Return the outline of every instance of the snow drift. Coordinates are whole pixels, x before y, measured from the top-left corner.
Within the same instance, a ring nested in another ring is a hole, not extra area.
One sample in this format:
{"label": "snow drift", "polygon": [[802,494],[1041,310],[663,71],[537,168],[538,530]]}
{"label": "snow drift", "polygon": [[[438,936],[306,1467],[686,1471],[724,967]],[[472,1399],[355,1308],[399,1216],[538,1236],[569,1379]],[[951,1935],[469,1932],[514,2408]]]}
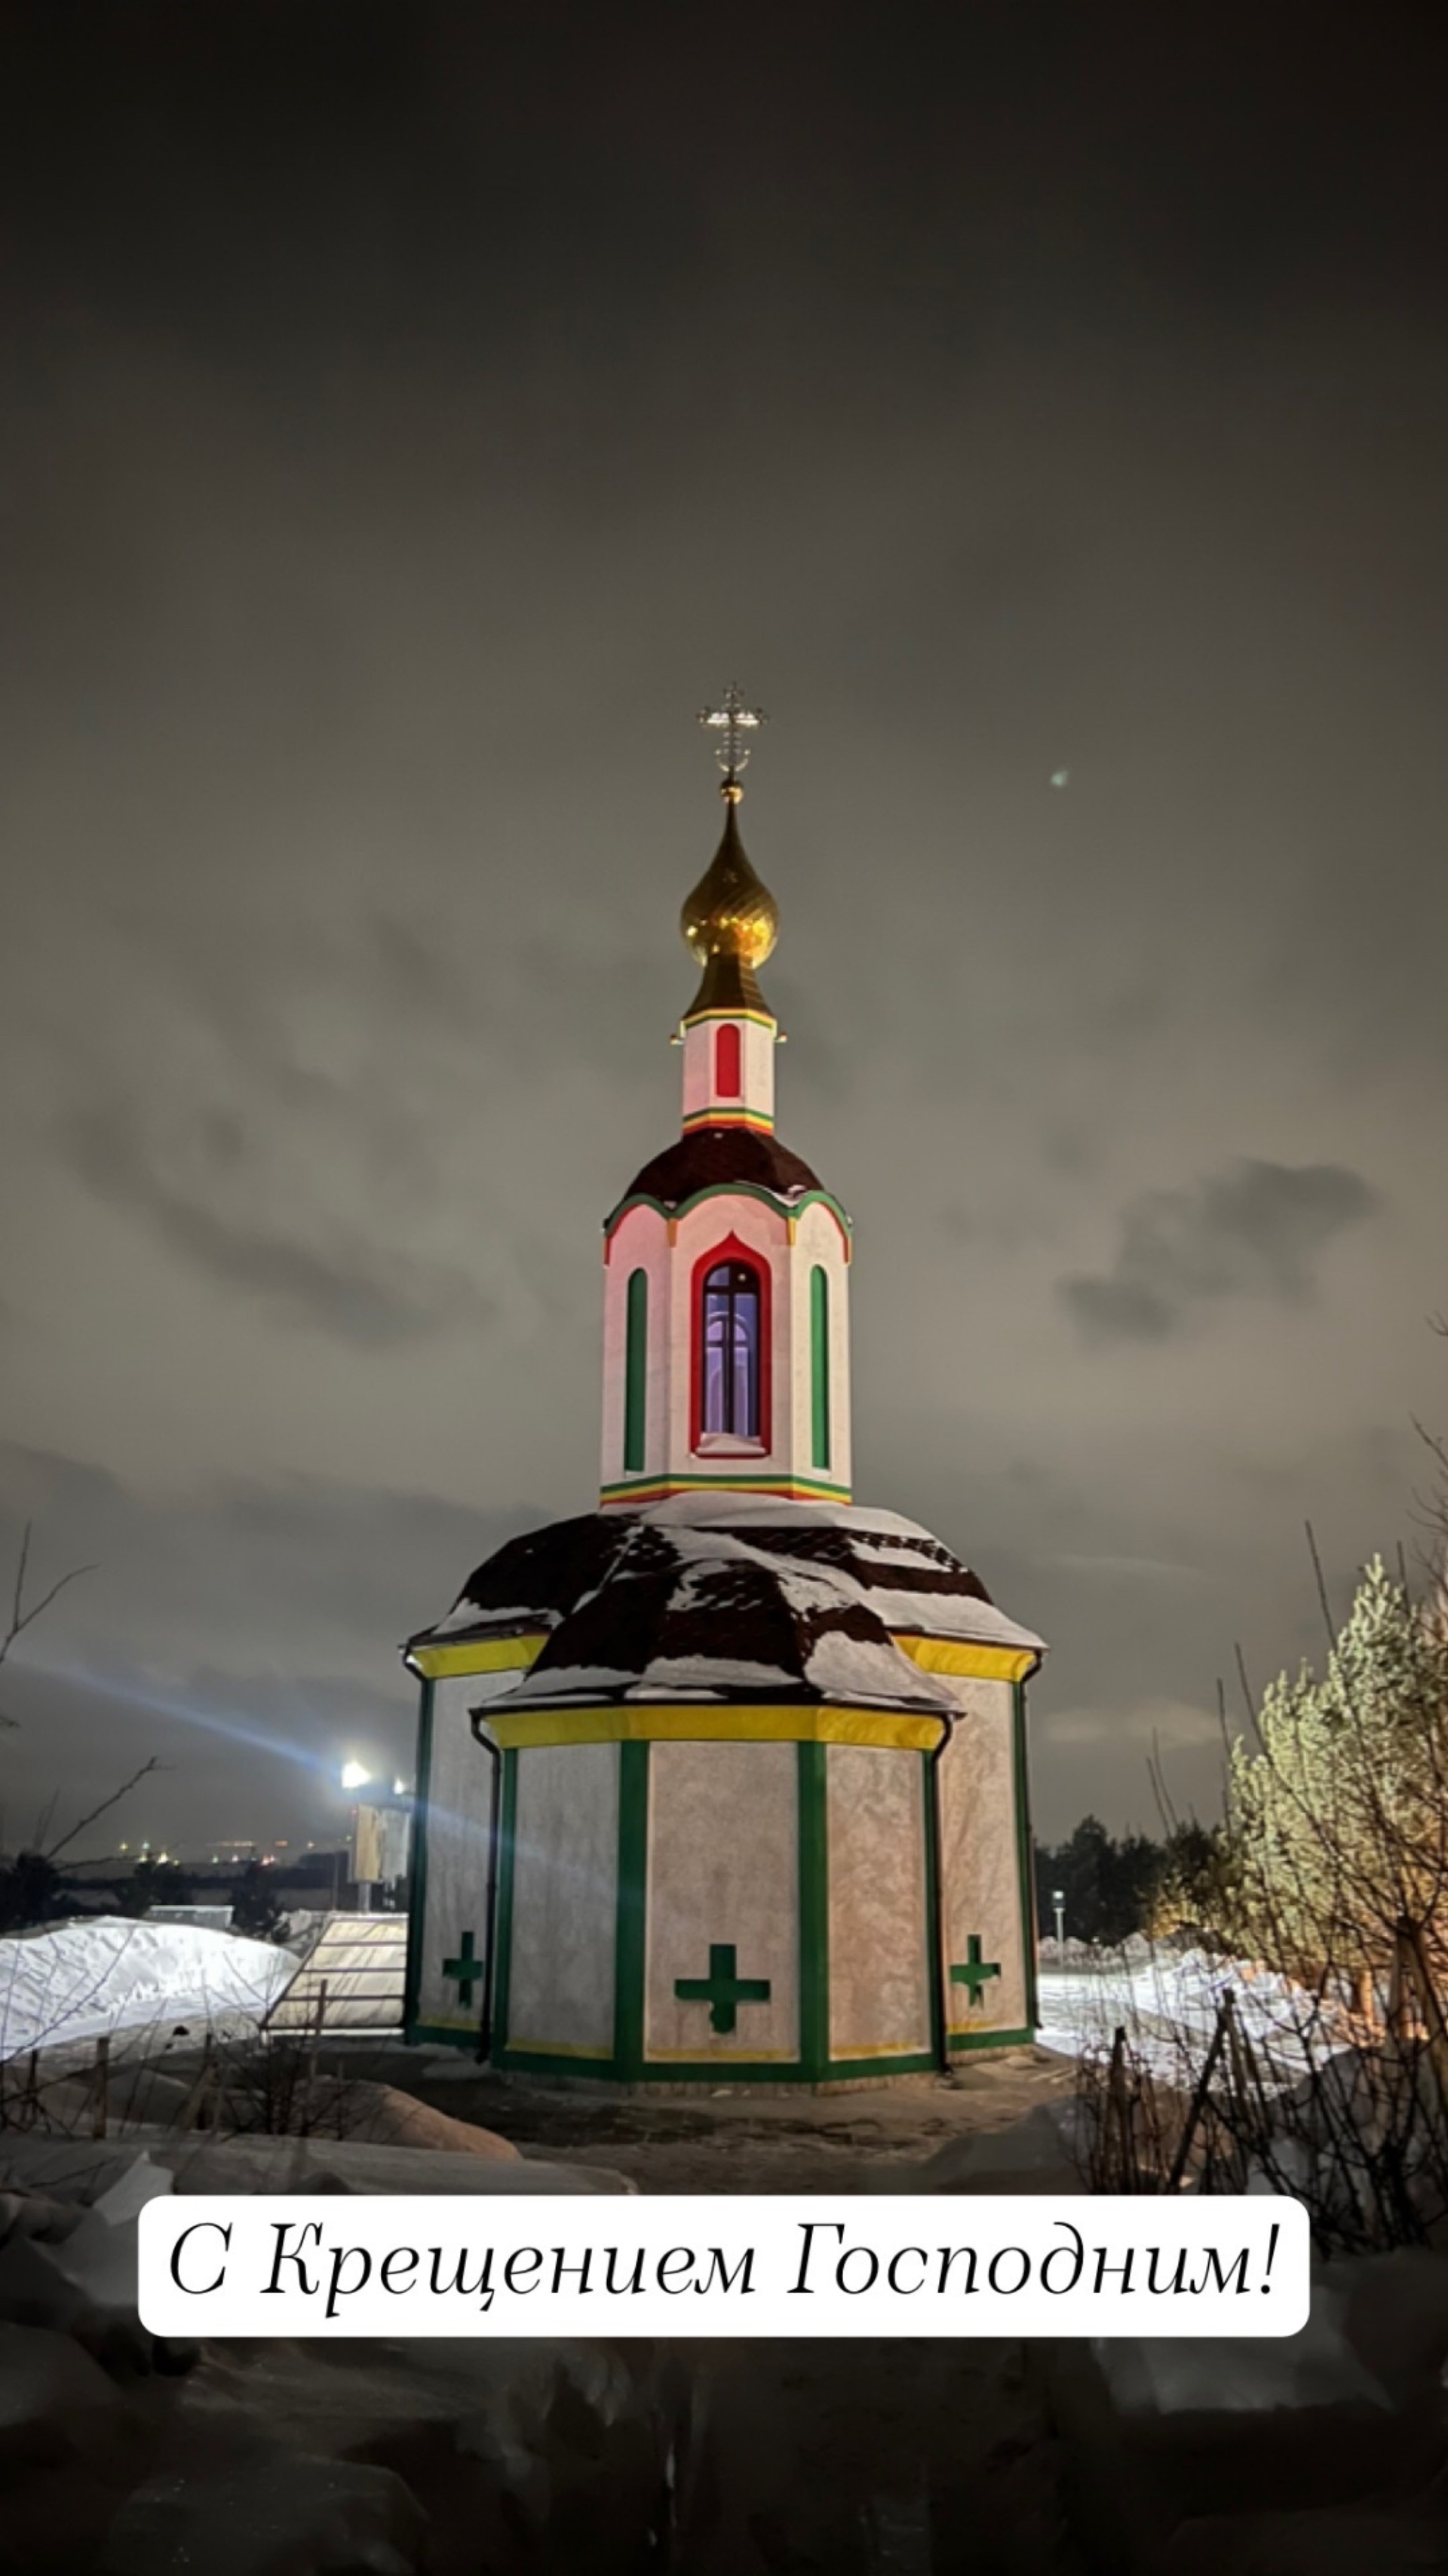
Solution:
{"label": "snow drift", "polygon": [[160,2040],[184,2023],[191,2037],[208,2027],[256,2024],[286,1989],[301,1963],[284,1949],[192,1925],[100,1916],[26,1937],[0,1940],[0,2062],[43,2049],[125,2032],[152,2032]]}

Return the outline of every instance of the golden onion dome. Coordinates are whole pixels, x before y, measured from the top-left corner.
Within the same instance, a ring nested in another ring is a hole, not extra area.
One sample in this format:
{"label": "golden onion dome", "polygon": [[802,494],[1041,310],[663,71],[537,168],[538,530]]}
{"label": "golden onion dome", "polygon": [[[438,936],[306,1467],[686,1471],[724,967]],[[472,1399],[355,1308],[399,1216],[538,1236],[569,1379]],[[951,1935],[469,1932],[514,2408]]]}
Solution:
{"label": "golden onion dome", "polygon": [[727,813],[723,836],[712,863],[684,903],[681,915],[682,936],[704,971],[704,979],[689,1016],[706,1009],[764,1008],[753,974],[774,950],[778,934],[778,908],[774,898],[757,874],[742,845],[737,826],[738,789],[726,784]]}

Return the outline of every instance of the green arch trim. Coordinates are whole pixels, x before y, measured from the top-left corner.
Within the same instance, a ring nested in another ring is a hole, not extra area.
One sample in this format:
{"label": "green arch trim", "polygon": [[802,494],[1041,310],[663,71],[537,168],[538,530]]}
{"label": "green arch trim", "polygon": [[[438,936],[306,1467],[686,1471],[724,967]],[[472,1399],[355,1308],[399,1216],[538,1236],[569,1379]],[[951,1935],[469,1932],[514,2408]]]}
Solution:
{"label": "green arch trim", "polygon": [[668,1221],[679,1221],[696,1206],[709,1199],[719,1197],[749,1197],[764,1203],[790,1221],[796,1221],[806,1208],[814,1204],[823,1205],[836,1220],[848,1249],[852,1232],[851,1220],[841,1204],[828,1192],[820,1188],[806,1192],[796,1201],[787,1201],[759,1185],[741,1182],[708,1185],[674,1207],[645,1192],[631,1195],[617,1205],[604,1222],[603,1229],[606,1249],[624,1216],[635,1207],[649,1207]]}

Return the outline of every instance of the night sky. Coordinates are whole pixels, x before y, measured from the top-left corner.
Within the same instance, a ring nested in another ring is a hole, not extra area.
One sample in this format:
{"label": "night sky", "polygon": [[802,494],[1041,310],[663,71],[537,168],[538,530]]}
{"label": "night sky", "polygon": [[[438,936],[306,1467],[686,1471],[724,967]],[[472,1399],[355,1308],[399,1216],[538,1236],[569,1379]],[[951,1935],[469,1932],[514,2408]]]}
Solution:
{"label": "night sky", "polygon": [[1448,600],[1447,67],[1437,11],[1043,6],[739,11],[331,5],[70,8],[51,1],[0,20],[0,657],[0,1568],[30,1515],[38,1581],[92,1561],[4,1671],[0,1845],[25,1839],[52,1789],[66,1816],[153,1753],[168,1767],[114,1830],[180,1845],[337,1829],[342,1758],[410,1768],[413,1697],[394,1650],[507,1534],[596,1497],[601,1217],[679,1121],[673,1026],[694,988],[676,916],[719,836],[717,780],[694,714],[732,678],[770,712],[740,819],[783,918],[764,986],[782,1021],[780,1131],[853,1211],[856,1496],[932,1526],[1054,1650],[1033,1702],[1037,1824],[1157,1822],[1145,1763],[1155,1737],[1179,1803],[1211,1809],[1218,1768],[1216,1688],[1240,1639],[1255,1682],[1322,1642],[1303,1521],[1314,1522],[1338,1607],[1368,1552],[1420,1549],[1421,1421],[1448,1428],[1444,1163]]}

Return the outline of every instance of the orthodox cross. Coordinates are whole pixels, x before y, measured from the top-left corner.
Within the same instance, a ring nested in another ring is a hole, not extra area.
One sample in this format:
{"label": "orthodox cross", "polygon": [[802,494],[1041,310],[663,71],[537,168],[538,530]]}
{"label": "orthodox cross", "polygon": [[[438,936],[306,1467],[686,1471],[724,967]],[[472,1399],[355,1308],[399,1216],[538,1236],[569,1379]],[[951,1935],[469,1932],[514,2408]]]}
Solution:
{"label": "orthodox cross", "polygon": [[701,710],[698,720],[703,727],[715,734],[715,756],[722,771],[725,792],[736,787],[750,755],[749,734],[767,720],[762,710],[747,708],[738,687],[732,684],[726,689],[719,707]]}
{"label": "orthodox cross", "polygon": [[485,1972],[485,1963],[474,1956],[474,1932],[465,1929],[460,1938],[460,1956],[442,1962],[442,1976],[457,1983],[461,2002],[464,2008],[471,2007],[473,1987],[482,1982]]}
{"label": "orthodox cross", "polygon": [[967,1958],[965,1963],[950,1965],[949,1974],[951,1983],[965,1984],[969,1990],[970,2002],[972,2009],[981,1998],[981,1988],[988,1979],[1000,1976],[1000,1964],[983,1962],[981,1954],[982,1946],[980,1935],[970,1935],[967,1944]]}
{"label": "orthodox cross", "polygon": [[676,1980],[674,1994],[682,2001],[710,2003],[710,2025],[717,2034],[726,2035],[736,2030],[737,2004],[768,2002],[771,1990],[770,1980],[737,1978],[737,1951],[734,1944],[709,1945],[709,1978]]}

